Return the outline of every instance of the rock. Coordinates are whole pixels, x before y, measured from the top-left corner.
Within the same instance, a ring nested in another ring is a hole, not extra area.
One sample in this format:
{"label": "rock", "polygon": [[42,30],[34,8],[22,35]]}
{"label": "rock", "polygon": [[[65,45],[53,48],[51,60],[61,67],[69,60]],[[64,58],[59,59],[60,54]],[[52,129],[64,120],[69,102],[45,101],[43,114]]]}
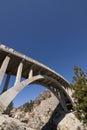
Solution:
{"label": "rock", "polygon": [[12,118],[7,115],[0,115],[0,130],[36,130],[31,128],[30,128],[26,126],[27,125],[23,123],[16,119]]}
{"label": "rock", "polygon": [[47,91],[44,92],[40,94],[40,96],[36,98],[36,100],[31,103],[33,103],[31,108],[33,109],[31,111],[29,107],[29,111],[25,111],[26,105],[28,106],[26,107],[30,106],[29,103],[27,103],[18,108],[12,110],[11,114],[13,118],[12,118],[7,115],[0,115],[0,130],[85,130],[82,123],[76,118],[73,112],[69,113],[65,113],[61,105],[58,100],[51,92],[47,90]]}
{"label": "rock", "polygon": [[30,114],[34,116],[31,116],[29,121],[28,124],[30,126],[33,128],[36,128],[41,129],[41,127],[49,121],[50,117],[52,114],[52,113],[58,104],[59,103],[56,97],[52,95],[50,96],[52,97],[45,99],[47,100],[43,100],[40,104],[39,106],[35,107],[32,113]]}
{"label": "rock", "polygon": [[58,123],[57,129],[62,130],[84,130],[84,128],[81,122],[75,117],[74,113],[68,113],[70,114],[66,114],[65,116],[59,124]]}
{"label": "rock", "polygon": [[34,103],[34,107],[38,106],[43,100],[47,100],[46,99],[51,97],[51,95],[50,91],[47,90],[43,92],[35,99]]}

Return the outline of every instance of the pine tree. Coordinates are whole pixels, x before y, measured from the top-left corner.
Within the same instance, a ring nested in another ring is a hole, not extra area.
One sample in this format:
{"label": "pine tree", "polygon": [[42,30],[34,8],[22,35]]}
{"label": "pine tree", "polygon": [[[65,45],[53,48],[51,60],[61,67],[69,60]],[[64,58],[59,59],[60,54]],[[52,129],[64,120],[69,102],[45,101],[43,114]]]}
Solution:
{"label": "pine tree", "polygon": [[11,111],[13,108],[13,102],[11,102],[8,106],[6,110],[5,109],[4,114],[6,114],[10,116],[11,116]]}
{"label": "pine tree", "polygon": [[76,66],[74,68],[74,72],[75,74],[73,78],[72,86],[74,90],[74,91],[73,95],[75,104],[74,107],[75,113],[78,119],[83,122],[83,123],[87,125],[87,73],[86,73],[80,68]]}

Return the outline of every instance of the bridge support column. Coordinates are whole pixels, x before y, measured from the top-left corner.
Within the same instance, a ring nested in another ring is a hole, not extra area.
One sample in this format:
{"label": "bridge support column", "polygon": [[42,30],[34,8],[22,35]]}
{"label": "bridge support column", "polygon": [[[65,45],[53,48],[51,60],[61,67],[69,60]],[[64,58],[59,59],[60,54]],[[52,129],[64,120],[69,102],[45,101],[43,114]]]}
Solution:
{"label": "bridge support column", "polygon": [[9,62],[10,58],[11,57],[7,56],[6,57],[4,60],[0,69],[0,84],[1,84],[5,73]]}
{"label": "bridge support column", "polygon": [[10,74],[11,73],[7,74],[6,80],[3,88],[2,93],[6,91],[8,89],[8,85],[10,80]]}
{"label": "bridge support column", "polygon": [[19,83],[20,83],[22,72],[23,64],[22,61],[19,65],[17,72],[16,78],[14,86]]}
{"label": "bridge support column", "polygon": [[[19,81],[18,79],[18,81],[18,83],[16,78],[16,82],[13,87],[12,87],[6,91],[2,94],[0,96],[0,110],[1,114],[4,110],[6,110],[7,107],[14,98],[16,97],[18,93],[28,85],[37,80],[40,79],[44,78],[44,77],[40,75],[32,76],[30,77],[31,70],[29,73],[29,77],[26,79],[20,82]],[[19,72],[19,71],[21,67],[18,68],[17,77],[18,77],[18,74],[19,76],[20,77],[21,72],[20,75]],[[18,65],[21,66],[23,65]],[[19,79],[20,79],[20,78],[17,78]]]}
{"label": "bridge support column", "polygon": [[59,95],[60,95],[59,98],[60,103],[62,106],[65,112],[69,111],[68,110],[66,105],[65,98],[64,94],[62,90],[60,90]]}
{"label": "bridge support column", "polygon": [[55,87],[51,87],[51,89],[50,89],[58,99],[64,111],[67,112],[67,109],[64,95],[63,90],[54,88]]}

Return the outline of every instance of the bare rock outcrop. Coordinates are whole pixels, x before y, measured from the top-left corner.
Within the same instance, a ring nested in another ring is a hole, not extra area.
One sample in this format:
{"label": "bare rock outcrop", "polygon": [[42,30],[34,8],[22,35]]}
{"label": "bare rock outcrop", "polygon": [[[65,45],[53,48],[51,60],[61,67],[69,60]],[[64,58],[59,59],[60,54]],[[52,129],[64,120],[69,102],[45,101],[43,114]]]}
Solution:
{"label": "bare rock outcrop", "polygon": [[18,119],[22,122],[26,122],[28,127],[35,128],[33,129],[39,130],[43,127],[44,123],[45,125],[47,121],[48,122],[52,114],[52,113],[55,109],[59,102],[57,98],[51,93],[49,92],[51,91],[47,91],[43,92],[39,97],[38,96],[34,102],[32,109],[29,113],[29,111],[25,112],[21,110],[23,110],[22,108],[23,106],[17,109],[15,109],[12,111],[12,115],[13,117]]}
{"label": "bare rock outcrop", "polygon": [[26,126],[26,124],[19,121],[18,119],[12,118],[7,115],[0,115],[0,130],[36,130],[31,128],[30,128]]}
{"label": "bare rock outcrop", "polygon": [[41,95],[37,97],[35,101],[31,101],[30,103],[27,103],[22,106],[18,108],[14,108],[11,112],[12,117],[8,117],[7,115],[0,115],[0,130],[86,130],[83,127],[82,123],[76,118],[73,112],[67,113],[65,113],[61,105],[58,100],[51,92],[47,90],[47,91],[44,92],[40,94]]}
{"label": "bare rock outcrop", "polygon": [[71,113],[66,114],[64,118],[63,118],[61,122],[59,122],[58,126],[57,124],[57,129],[60,130],[84,130],[84,128],[82,124],[75,116],[73,112]]}

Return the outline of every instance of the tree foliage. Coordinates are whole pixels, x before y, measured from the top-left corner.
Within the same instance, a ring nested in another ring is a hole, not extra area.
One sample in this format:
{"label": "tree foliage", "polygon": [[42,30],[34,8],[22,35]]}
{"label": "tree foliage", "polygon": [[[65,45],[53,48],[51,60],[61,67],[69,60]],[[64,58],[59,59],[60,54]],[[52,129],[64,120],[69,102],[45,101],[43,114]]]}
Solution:
{"label": "tree foliage", "polygon": [[4,114],[6,114],[10,116],[11,116],[11,111],[13,108],[13,102],[11,102],[8,106],[6,110],[5,109]]}
{"label": "tree foliage", "polygon": [[33,104],[34,104],[32,100],[31,99],[29,103],[25,103],[23,106],[23,111],[26,112],[31,112],[33,108]]}
{"label": "tree foliage", "polygon": [[75,113],[78,119],[80,119],[83,123],[87,125],[87,73],[86,73],[80,68],[76,66],[74,68],[74,74],[75,74],[73,78],[72,86],[74,90],[73,96],[75,104],[74,107]]}

